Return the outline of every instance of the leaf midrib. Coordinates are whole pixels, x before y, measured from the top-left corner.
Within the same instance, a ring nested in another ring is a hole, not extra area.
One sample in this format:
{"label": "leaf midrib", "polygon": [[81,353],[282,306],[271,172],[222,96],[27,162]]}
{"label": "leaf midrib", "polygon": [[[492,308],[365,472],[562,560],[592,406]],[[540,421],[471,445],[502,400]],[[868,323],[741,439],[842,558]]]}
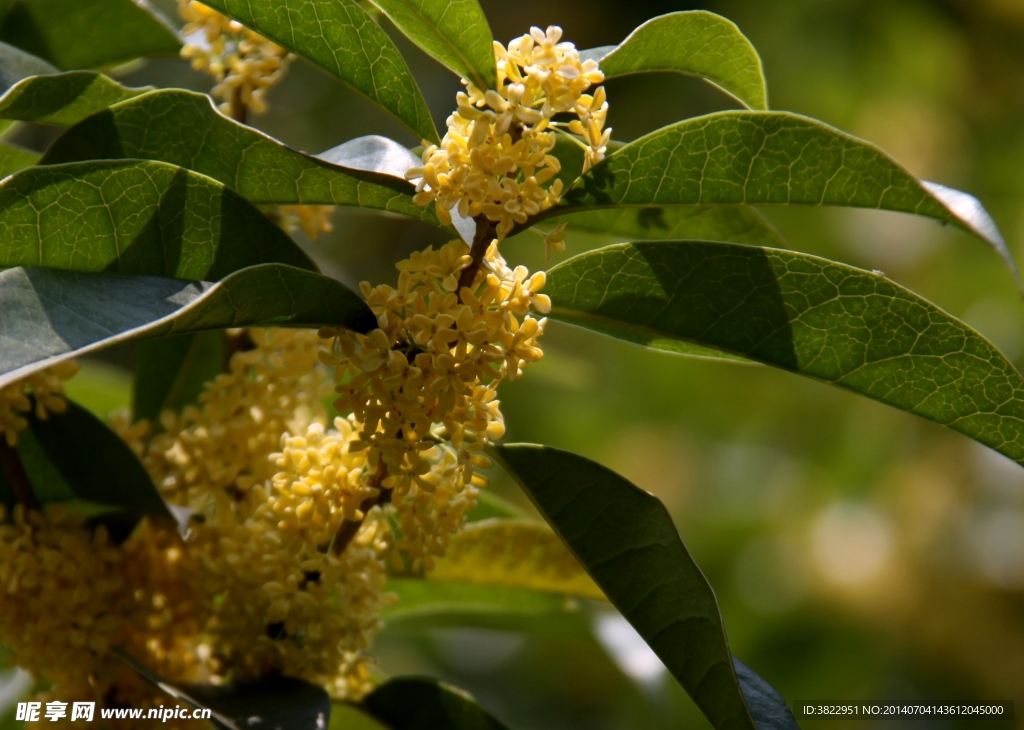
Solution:
{"label": "leaf midrib", "polygon": [[442,43],[447,46],[462,63],[469,72],[469,75],[473,77],[471,80],[480,90],[487,90],[487,83],[476,71],[473,65],[465,55],[453,43],[449,42],[448,36],[442,32],[440,28],[426,17],[426,15],[407,0],[395,0],[410,9],[413,14],[419,17],[423,21],[425,25],[432,29],[437,37],[441,39]]}

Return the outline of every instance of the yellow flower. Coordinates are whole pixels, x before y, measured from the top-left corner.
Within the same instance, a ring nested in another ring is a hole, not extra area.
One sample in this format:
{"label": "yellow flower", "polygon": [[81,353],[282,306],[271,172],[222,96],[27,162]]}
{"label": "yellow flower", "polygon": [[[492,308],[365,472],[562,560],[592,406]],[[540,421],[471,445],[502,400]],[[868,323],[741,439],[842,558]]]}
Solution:
{"label": "yellow flower", "polygon": [[195,70],[209,74],[218,81],[211,94],[226,101],[220,107],[227,114],[231,114],[233,102],[237,100],[249,109],[260,114],[266,110],[265,93],[282,79],[294,56],[283,48],[195,0],[178,0],[179,15],[187,22],[181,33],[186,42],[180,55],[190,61]]}
{"label": "yellow flower", "polygon": [[471,264],[468,245],[456,239],[436,251],[431,247],[398,264],[398,287],[360,285],[380,327],[367,335],[327,329],[320,334],[335,337],[331,351],[321,358],[334,368],[339,412],[352,411],[352,425],[359,429],[348,451],[366,453],[361,480],[375,479],[380,468],[384,478],[370,486],[384,489],[399,517],[401,532],[394,548],[411,556],[415,568],[432,566],[433,556],[443,555],[450,535],[461,528],[465,512],[475,504],[478,488],[487,483],[475,470],[490,465],[481,452],[486,445],[504,435],[504,424],[496,394],[501,380],[519,378],[525,365],[543,356],[537,343],[546,322],[529,316],[531,311],[548,312],[551,300],[540,292],[546,280],[543,272],[530,276],[525,267],[508,268],[493,240],[472,285],[456,292],[461,272]]}
{"label": "yellow flower", "polygon": [[27,427],[28,423],[21,414],[32,410],[32,402],[28,396],[33,396],[35,403],[35,412],[38,418],[45,420],[50,412],[59,413],[64,412],[66,405],[62,381],[69,379],[77,373],[78,367],[74,361],[66,361],[29,375],[24,379],[0,389],[0,430],[8,446],[16,446],[18,432]]}
{"label": "yellow flower", "polygon": [[[544,31],[537,28],[510,43],[507,49],[499,43],[494,43],[498,77],[498,89],[480,90],[464,79],[466,91],[457,94],[457,110],[447,119],[447,132],[439,147],[424,142],[423,165],[409,170],[406,178],[416,181],[416,205],[434,204],[440,222],[451,225],[451,210],[457,210],[461,216],[475,218],[482,215],[495,224],[498,238],[504,238],[514,227],[557,204],[562,193],[562,181],[554,177],[562,170],[559,161],[551,153],[555,147],[555,130],[564,126],[585,140],[584,172],[604,157],[611,130],[604,128],[608,107],[602,86],[592,96],[584,93],[604,78],[595,60],[582,61],[573,44],[560,41],[562,30],[553,26]],[[567,124],[553,120],[556,114],[573,113],[578,118]]]}

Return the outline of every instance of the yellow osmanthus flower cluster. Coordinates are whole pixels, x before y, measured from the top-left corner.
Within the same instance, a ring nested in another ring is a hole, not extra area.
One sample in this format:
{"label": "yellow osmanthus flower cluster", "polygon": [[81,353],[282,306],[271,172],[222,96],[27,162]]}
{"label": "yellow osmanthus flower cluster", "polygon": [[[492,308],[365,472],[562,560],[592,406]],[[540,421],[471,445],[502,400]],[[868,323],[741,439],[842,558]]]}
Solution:
{"label": "yellow osmanthus flower cluster", "polygon": [[33,410],[31,395],[35,402],[34,410],[38,418],[45,419],[50,412],[61,413],[67,408],[64,396],[63,381],[69,379],[78,372],[78,365],[72,361],[66,361],[32,374],[25,378],[0,389],[0,431],[8,446],[12,447],[16,445],[18,432],[27,427],[28,423],[22,414]]}
{"label": "yellow osmanthus flower cluster", "polygon": [[[512,41],[507,49],[495,41],[498,89],[481,90],[465,79],[466,90],[457,94],[458,108],[447,120],[447,132],[439,147],[424,141],[423,166],[408,170],[407,177],[417,182],[416,204],[425,205],[434,202],[439,220],[450,225],[452,209],[457,209],[461,216],[475,218],[482,215],[495,224],[498,238],[504,238],[514,226],[558,203],[562,190],[559,160],[551,154],[556,144],[556,129],[566,127],[569,132],[582,137],[585,150],[584,171],[604,157],[611,130],[604,129],[608,108],[603,86],[591,94],[584,93],[605,79],[595,60],[582,61],[573,43],[561,42],[562,30],[553,26],[544,31],[534,26],[530,33]],[[558,114],[573,114],[576,118],[567,123],[555,120]]]}
{"label": "yellow osmanthus flower cluster", "polygon": [[56,509],[44,514],[17,506],[11,513],[0,505],[0,643],[13,650],[9,661],[52,683],[52,689],[34,694],[34,701],[91,701],[142,708],[155,707],[162,703],[161,692],[140,677],[113,652],[115,648],[126,652],[160,672],[171,673],[179,668],[171,657],[181,657],[181,636],[196,628],[202,607],[194,602],[188,587],[183,552],[167,539],[167,534],[155,531],[144,520],[129,540],[119,546],[112,543],[104,527],[88,527],[83,516]]}
{"label": "yellow osmanthus flower cluster", "polygon": [[[390,533],[378,509],[367,515],[340,556],[327,549],[341,523],[348,489],[360,491],[359,475],[366,456],[346,452],[354,430],[347,420],[338,419],[329,431],[321,401],[330,391],[329,373],[318,365],[319,338],[314,330],[248,330],[249,347],[232,354],[227,372],[206,385],[199,406],[161,415],[163,430],[150,441],[143,457],[152,477],[170,501],[197,510],[202,520],[193,522],[185,550],[195,565],[195,590],[213,608],[194,641],[204,647],[202,672],[211,677],[257,678],[276,671],[326,686],[338,697],[357,697],[369,689],[366,650],[381,625],[376,613],[391,600],[384,592],[384,558]],[[313,497],[316,508],[299,506],[300,516],[318,519],[292,520],[295,493]]]}
{"label": "yellow osmanthus flower cluster", "polygon": [[398,287],[360,285],[380,327],[365,335],[345,331],[321,330],[322,336],[334,336],[333,346],[322,360],[335,368],[339,411],[351,411],[360,429],[348,450],[367,452],[367,469],[360,474],[372,498],[390,502],[398,513],[401,533],[394,546],[412,557],[414,567],[432,568],[434,556],[443,555],[451,535],[461,528],[465,512],[475,504],[478,488],[487,482],[474,470],[490,466],[482,451],[489,442],[501,438],[506,430],[496,397],[500,381],[519,377],[525,365],[543,356],[536,342],[546,323],[529,315],[532,309],[546,314],[551,301],[539,291],[546,281],[543,272],[530,276],[524,267],[509,269],[493,241],[471,286],[458,288],[459,275],[472,264],[468,245],[456,239],[437,250],[429,248],[399,263]]}
{"label": "yellow osmanthus flower cluster", "polygon": [[191,0],[178,0],[178,12],[186,22],[181,35],[187,40],[181,51],[182,58],[190,60],[194,69],[207,73],[218,81],[211,94],[225,101],[220,108],[230,115],[233,103],[240,103],[258,114],[266,110],[265,93],[282,79],[294,56],[283,48],[201,3]]}
{"label": "yellow osmanthus flower cluster", "polygon": [[254,485],[263,484],[272,477],[274,468],[268,457],[280,447],[281,435],[291,430],[300,431],[324,413],[320,400],[331,392],[322,372],[317,370],[319,342],[314,331],[253,329],[235,336],[252,338],[252,349],[236,352],[230,359],[228,371],[209,383],[201,395],[199,406],[186,407],[180,414],[168,411],[160,415],[162,431],[153,437],[144,456],[145,465],[168,499],[202,511],[209,501],[230,505],[242,499]]}

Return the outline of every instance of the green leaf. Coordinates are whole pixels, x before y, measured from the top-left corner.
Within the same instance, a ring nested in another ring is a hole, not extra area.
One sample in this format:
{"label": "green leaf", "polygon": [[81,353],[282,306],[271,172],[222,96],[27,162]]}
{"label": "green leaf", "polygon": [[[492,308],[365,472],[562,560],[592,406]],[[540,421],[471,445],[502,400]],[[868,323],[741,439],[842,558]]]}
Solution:
{"label": "green leaf", "polygon": [[105,67],[145,56],[178,54],[181,43],[172,27],[143,0],[17,0],[0,22],[0,41],[14,45],[45,60],[63,70]]}
{"label": "green leaf", "polygon": [[330,721],[326,730],[389,730],[385,726],[381,725],[356,706],[342,702],[332,702]]}
{"label": "green leaf", "polygon": [[364,698],[363,705],[368,713],[392,730],[506,730],[505,726],[483,710],[469,694],[462,690],[430,678],[414,677],[400,677],[388,681]]}
{"label": "green leaf", "polygon": [[332,325],[365,332],[376,327],[376,318],[359,296],[332,278],[285,266],[269,264],[244,269],[215,284],[154,277],[94,274],[35,268],[15,268],[0,272],[0,343],[0,388],[46,366],[130,339],[254,325],[309,327]]}
{"label": "green leaf", "polygon": [[278,0],[209,0],[207,4],[324,69],[385,110],[419,138],[439,145],[440,140],[425,101],[401,54],[387,35],[354,0],[306,0],[301,3],[283,3]]}
{"label": "green leaf", "polygon": [[257,726],[271,730],[325,730],[331,711],[330,698],[323,688],[295,678],[280,676],[273,676],[251,682],[219,685],[195,684],[171,684],[130,657],[120,653],[121,658],[140,674],[170,696],[195,708],[211,710],[211,723],[224,730],[243,730]]}
{"label": "green leaf", "polygon": [[551,593],[507,586],[497,586],[458,582],[435,581],[412,578],[390,578],[387,584],[386,591],[397,594],[398,599],[396,604],[380,611],[380,618],[389,623],[430,616],[449,615],[461,616],[485,614],[541,615],[566,611],[566,598]]}
{"label": "green leaf", "polygon": [[624,146],[582,176],[565,195],[562,204],[546,211],[548,216],[591,208],[620,207],[658,207],[678,205],[826,205],[882,209],[927,216],[956,226],[976,235],[997,250],[1016,274],[1012,258],[994,222],[977,200],[967,194],[918,180],[878,148],[817,121],[787,113],[751,112],[723,112],[670,125]]}
{"label": "green leaf", "polygon": [[468,524],[452,538],[445,555],[437,559],[434,569],[426,574],[427,581],[446,581],[521,588],[572,595],[599,600],[606,600],[602,593],[562,542],[547,525],[530,520],[491,519]]}
{"label": "green leaf", "polygon": [[637,28],[619,45],[610,49],[595,49],[585,55],[599,61],[606,78],[649,72],[675,72],[705,79],[732,96],[749,109],[764,110],[768,109],[766,85],[760,58],[753,46],[733,22],[708,11],[685,11],[668,14],[651,19]]}
{"label": "green leaf", "polygon": [[51,75],[34,76],[21,80],[6,91],[0,99],[0,119],[30,121],[60,125],[74,124],[112,105],[152,90],[152,87],[130,88],[122,86],[105,75],[91,71],[76,71]]}
{"label": "green leaf", "polygon": [[497,76],[492,34],[485,15],[477,0],[372,0],[403,33],[428,54],[461,77],[470,81],[481,91],[497,88]]}
{"label": "green leaf", "polygon": [[528,518],[527,512],[518,506],[507,500],[498,496],[488,489],[478,494],[477,503],[467,514],[467,520],[476,521],[493,518],[514,519]]}
{"label": "green leaf", "polygon": [[40,156],[38,153],[28,150],[16,145],[7,143],[0,143],[0,179],[4,178],[14,173],[31,166],[35,165],[38,161]]}
{"label": "green leaf", "polygon": [[756,209],[748,206],[681,206],[661,208],[628,208],[584,211],[554,219],[554,223],[565,220],[568,230],[619,237],[625,240],[657,240],[688,239],[732,242],[775,247],[786,247],[786,241],[774,226]]}
{"label": "green leaf", "polygon": [[165,163],[133,160],[88,162],[27,169],[0,183],[0,267],[42,266],[81,271],[144,274],[192,279],[217,280],[236,270],[259,263],[274,262],[315,270],[315,265],[289,237],[240,196],[210,178]]}
{"label": "green leaf", "polygon": [[28,77],[57,73],[58,70],[43,60],[7,43],[0,42],[0,90],[6,91],[11,86]]}
{"label": "green leaf", "polygon": [[205,331],[188,334],[141,340],[136,347],[136,360],[132,402],[134,420],[146,419],[155,424],[159,423],[159,414],[168,409],[179,412],[186,406],[196,403],[205,383],[212,380],[224,370],[226,351],[224,336],[221,331]]}
{"label": "green leaf", "polygon": [[207,95],[177,90],[150,92],[110,108],[72,127],[50,147],[40,164],[47,165],[94,159],[136,158],[162,161],[211,177],[256,204],[332,204],[375,208],[414,217],[439,227],[433,206],[416,206],[412,201],[414,187],[404,179],[404,171],[419,161],[396,143],[378,137],[405,152],[407,163],[392,154],[373,155],[367,151],[364,137],[323,153],[319,159],[301,153],[256,130],[233,121],[218,112]]}
{"label": "green leaf", "polygon": [[983,336],[930,303],[880,275],[800,253],[722,243],[690,242],[618,244],[570,259],[549,271],[545,290],[553,299],[551,318],[659,349],[675,351],[679,343],[692,343],[721,350],[842,387],[952,428],[1024,465],[1024,380],[1010,362]]}
{"label": "green leaf", "polygon": [[60,479],[47,479],[42,483],[33,477],[41,472],[33,466],[34,460],[25,458],[25,447],[19,442],[19,450],[39,501],[44,504],[62,497],[53,493],[53,483],[65,483],[75,498],[93,504],[117,508],[129,519],[118,522],[121,537],[126,536],[135,522],[144,515],[157,515],[173,519],[172,514],[141,463],[128,446],[102,420],[72,401],[68,401],[64,413],[50,413],[46,419],[40,419],[35,412],[26,414],[32,436],[41,448],[49,462],[59,475]]}
{"label": "green leaf", "polygon": [[774,723],[764,714],[752,717],[756,704],[748,704],[733,665],[715,594],[686,549],[661,501],[601,465],[570,453],[543,446],[514,444],[496,447],[492,452],[527,494],[616,607],[652,648],[716,728],[742,728],[762,730],[797,727],[784,703],[775,710],[789,722]]}
{"label": "green leaf", "polygon": [[131,404],[132,376],[130,370],[95,359],[87,359],[78,363],[78,372],[71,379],[64,381],[64,389],[67,396],[101,418],[105,418],[115,412],[129,409]]}

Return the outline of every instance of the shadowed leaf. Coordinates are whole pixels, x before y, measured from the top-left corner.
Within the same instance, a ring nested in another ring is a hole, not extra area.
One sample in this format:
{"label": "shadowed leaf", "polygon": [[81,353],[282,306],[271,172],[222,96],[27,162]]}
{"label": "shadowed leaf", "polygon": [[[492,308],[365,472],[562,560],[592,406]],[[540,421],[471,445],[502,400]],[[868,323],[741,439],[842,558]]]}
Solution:
{"label": "shadowed leaf", "polygon": [[[46,419],[39,419],[34,412],[26,414],[34,443],[27,439],[24,445],[19,443],[19,453],[37,444],[56,473],[56,479],[38,468],[38,458],[23,458],[39,502],[64,501],[69,497],[92,504],[116,508],[118,513],[106,515],[100,519],[110,525],[117,539],[123,539],[143,515],[155,515],[170,519],[174,517],[141,463],[125,442],[100,419],[74,402],[68,401],[64,413],[49,413]],[[52,491],[58,482],[71,492],[69,496]]]}
{"label": "shadowed leaf", "polygon": [[129,160],[125,161],[96,161],[26,169],[0,183],[0,267],[41,266],[79,271],[110,272],[215,280],[247,266],[274,261],[315,271],[315,265],[292,240],[243,198],[210,178],[161,162]]}
{"label": "shadowed leaf", "polygon": [[777,714],[763,713],[764,705],[751,701],[736,674],[714,592],[684,546],[664,505],[657,499],[606,468],[584,458],[554,448],[523,444],[497,446],[491,451],[523,489],[609,599],[651,647],[716,728],[743,728],[757,730],[779,730],[798,727],[784,704],[769,708]]}
{"label": "shadowed leaf", "polygon": [[680,206],[663,208],[629,208],[586,211],[558,218],[551,222],[566,221],[568,230],[618,237],[623,240],[676,240],[683,239],[723,241],[785,248],[786,241],[774,226],[756,209],[748,206]]}
{"label": "shadowed leaf", "polygon": [[91,71],[75,71],[26,78],[15,84],[0,97],[0,119],[30,121],[60,125],[72,125],[115,104],[152,90],[152,87],[130,88],[122,86],[105,75]]}
{"label": "shadowed leaf", "polygon": [[188,334],[142,340],[136,345],[132,407],[134,421],[145,419],[158,424],[160,413],[168,409],[179,413],[185,406],[196,403],[205,383],[212,380],[224,370],[226,350],[223,332],[218,331],[204,331]]}
{"label": "shadowed leaf", "polygon": [[211,710],[211,723],[223,730],[244,730],[255,727],[265,730],[323,730],[327,729],[331,708],[330,698],[323,688],[295,678],[276,676],[250,682],[218,685],[198,684],[171,684],[127,655],[120,654],[121,658],[145,678],[170,696],[195,708]]}
{"label": "shadowed leaf", "polygon": [[675,72],[705,79],[731,95],[749,109],[767,110],[767,91],[760,58],[750,42],[730,20],[706,11],[685,11],[672,13],[651,19],[637,28],[619,46],[591,50],[586,56],[598,60],[606,78],[649,72]]}
{"label": "shadowed leaf", "polygon": [[182,44],[172,27],[145,0],[18,0],[0,22],[0,41],[12,44],[47,61],[62,70],[86,69],[113,65],[144,56],[177,55]]}
{"label": "shadowed leaf", "polygon": [[879,275],[804,254],[731,244],[699,242],[664,242],[614,245],[570,259],[549,271],[545,290],[553,299],[551,318],[670,352],[690,343],[721,350],[842,387],[952,428],[1024,465],[1024,380],[1010,362],[980,334],[920,297]]}
{"label": "shadowed leaf", "polygon": [[41,162],[45,165],[96,159],[136,158],[162,161],[212,177],[255,204],[331,204],[373,208],[406,215],[439,226],[433,207],[413,205],[414,187],[404,179],[404,171],[419,160],[397,143],[382,137],[359,138],[314,157],[295,151],[263,133],[229,119],[216,110],[208,96],[179,90],[166,90],[149,93],[117,105],[74,126],[52,145]]}
{"label": "shadowed leaf", "polygon": [[497,88],[496,67],[492,36],[486,17],[477,0],[372,0],[389,19],[411,40],[428,54],[461,77],[469,80],[481,91]]}
{"label": "shadowed leaf", "polygon": [[254,325],[315,327],[333,325],[364,332],[376,327],[376,318],[359,296],[334,279],[311,272],[280,265],[269,264],[244,269],[215,284],[156,277],[94,274],[35,268],[15,268],[0,272],[0,343],[0,387],[57,362],[130,339]]}
{"label": "shadowed leaf", "polygon": [[430,678],[400,677],[388,681],[369,694],[363,701],[363,706],[369,714],[392,730],[506,730],[505,726],[496,720],[477,704],[471,695],[457,688]]}
{"label": "shadowed leaf", "polygon": [[561,205],[546,211],[549,216],[574,210],[609,207],[661,207],[675,205],[821,205],[871,208],[916,214],[949,223],[974,234],[996,249],[1015,273],[1013,261],[993,221],[974,197],[918,180],[878,148],[817,121],[787,113],[753,112],[724,112],[681,122],[661,129],[622,147],[582,176],[566,194]]}
{"label": "shadowed leaf", "polygon": [[58,73],[58,69],[41,59],[16,47],[0,41],[0,90],[5,91],[27,77]]}
{"label": "shadowed leaf", "polygon": [[278,0],[210,0],[206,4],[232,17],[253,30],[326,70],[378,105],[411,131],[417,138],[435,143],[440,141],[425,101],[403,58],[389,37],[354,0],[306,0],[302,2],[282,2]]}

